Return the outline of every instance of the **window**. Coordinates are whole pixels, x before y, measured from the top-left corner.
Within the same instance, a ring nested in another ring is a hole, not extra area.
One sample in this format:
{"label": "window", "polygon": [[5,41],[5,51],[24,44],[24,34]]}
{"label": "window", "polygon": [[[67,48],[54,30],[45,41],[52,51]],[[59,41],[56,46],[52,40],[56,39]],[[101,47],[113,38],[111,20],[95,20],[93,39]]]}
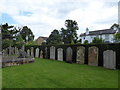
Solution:
{"label": "window", "polygon": [[106,34],[105,37],[105,41],[109,41],[109,34]]}

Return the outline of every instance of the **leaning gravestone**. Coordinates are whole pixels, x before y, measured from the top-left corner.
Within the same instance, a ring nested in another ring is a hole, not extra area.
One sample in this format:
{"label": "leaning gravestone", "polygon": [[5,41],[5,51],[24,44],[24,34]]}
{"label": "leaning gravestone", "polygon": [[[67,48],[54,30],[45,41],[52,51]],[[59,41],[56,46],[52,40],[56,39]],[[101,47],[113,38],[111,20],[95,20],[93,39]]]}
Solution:
{"label": "leaning gravestone", "polygon": [[35,48],[31,47],[31,57],[34,57],[34,49]]}
{"label": "leaning gravestone", "polygon": [[36,48],[35,52],[36,50],[35,54],[35,57],[39,57],[39,48]]}
{"label": "leaning gravestone", "polygon": [[58,59],[59,61],[63,61],[63,49],[62,48],[58,48],[57,50],[58,54]]}
{"label": "leaning gravestone", "polygon": [[47,47],[45,49],[45,58],[47,59],[48,58]]}
{"label": "leaning gravestone", "polygon": [[84,58],[85,52],[85,47],[81,46],[77,47],[77,63],[82,64],[84,64],[85,56]]}
{"label": "leaning gravestone", "polygon": [[43,51],[41,49],[40,54],[40,58],[43,58]]}
{"label": "leaning gravestone", "polygon": [[72,53],[73,55],[71,47],[68,47],[66,51],[66,62],[72,62]]}
{"label": "leaning gravestone", "polygon": [[56,60],[55,59],[55,47],[53,46],[51,47],[50,48],[50,59]]}
{"label": "leaning gravestone", "polygon": [[27,52],[28,58],[30,55],[30,50],[28,48]]}
{"label": "leaning gravestone", "polygon": [[94,66],[98,66],[98,48],[94,46],[90,46],[92,47],[89,47],[88,56],[88,65]]}
{"label": "leaning gravestone", "polygon": [[115,52],[112,50],[107,50],[103,52],[103,65],[105,68],[112,69],[116,69],[116,52]]}

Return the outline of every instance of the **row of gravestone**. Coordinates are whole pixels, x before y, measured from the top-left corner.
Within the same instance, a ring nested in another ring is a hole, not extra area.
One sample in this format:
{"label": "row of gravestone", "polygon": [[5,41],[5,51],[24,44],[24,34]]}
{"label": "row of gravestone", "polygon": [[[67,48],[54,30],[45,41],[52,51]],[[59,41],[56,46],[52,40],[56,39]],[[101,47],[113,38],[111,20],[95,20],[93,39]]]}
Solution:
{"label": "row of gravestone", "polygon": [[3,49],[2,54],[3,56],[10,55],[19,55],[19,49],[16,47],[10,47],[12,46],[9,47],[5,49]]}
{"label": "row of gravestone", "polygon": [[[105,68],[114,69],[116,68],[116,52],[112,50],[107,50],[103,52],[103,65]],[[94,66],[98,66],[98,53],[99,49],[97,47],[93,46],[92,46],[88,48],[88,65]],[[83,64],[85,63],[85,47],[83,46],[78,46],[77,49],[76,63]],[[66,50],[66,61],[68,62],[72,62],[73,52],[72,48],[70,47],[69,46]],[[63,61],[63,50],[62,48],[58,48],[57,51],[57,60],[62,61]],[[55,50],[56,50],[54,46],[51,46],[50,49],[50,59],[56,60],[55,59]],[[35,51],[35,57],[38,57],[43,58],[43,51],[41,50],[38,49],[40,48],[36,48]],[[45,51],[45,58],[49,57],[48,56],[47,53],[47,49],[48,49],[46,46]],[[33,55],[33,47],[31,47],[31,55]],[[30,54],[30,50],[28,48],[27,52],[29,56]]]}
{"label": "row of gravestone", "polygon": [[[39,48],[36,48],[35,53],[35,57],[38,57],[43,58],[43,51],[41,49],[41,52]],[[34,57],[34,48],[32,46],[31,49],[27,49],[27,55],[30,56]]]}

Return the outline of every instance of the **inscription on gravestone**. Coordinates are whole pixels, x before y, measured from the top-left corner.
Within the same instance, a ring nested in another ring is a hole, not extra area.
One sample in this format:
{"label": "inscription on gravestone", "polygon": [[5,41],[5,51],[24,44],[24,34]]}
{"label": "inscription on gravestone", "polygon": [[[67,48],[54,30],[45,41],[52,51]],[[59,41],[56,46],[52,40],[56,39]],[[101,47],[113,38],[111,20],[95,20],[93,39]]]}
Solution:
{"label": "inscription on gravestone", "polygon": [[68,62],[72,62],[72,53],[73,55],[71,47],[68,47],[66,51],[66,61]]}
{"label": "inscription on gravestone", "polygon": [[111,69],[115,69],[116,67],[116,52],[115,52],[112,50],[107,50],[103,52],[103,66],[106,68]]}
{"label": "inscription on gravestone", "polygon": [[55,61],[55,47],[53,46],[51,47],[50,48],[50,59],[54,59]]}
{"label": "inscription on gravestone", "polygon": [[85,47],[81,46],[77,47],[77,63],[82,64],[84,64],[85,56],[84,58],[85,52]]}
{"label": "inscription on gravestone", "polygon": [[88,56],[88,65],[94,66],[98,66],[98,48],[94,46],[90,46],[92,47],[89,47]]}
{"label": "inscription on gravestone", "polygon": [[58,48],[57,50],[58,54],[58,59],[59,61],[63,61],[63,49],[62,48]]}

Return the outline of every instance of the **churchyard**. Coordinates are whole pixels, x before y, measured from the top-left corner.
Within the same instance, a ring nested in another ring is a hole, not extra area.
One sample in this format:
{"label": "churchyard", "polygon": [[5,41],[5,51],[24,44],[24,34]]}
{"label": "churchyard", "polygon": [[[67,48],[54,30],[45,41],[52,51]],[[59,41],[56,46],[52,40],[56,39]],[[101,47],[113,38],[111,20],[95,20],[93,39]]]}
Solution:
{"label": "churchyard", "polygon": [[[3,51],[3,56],[2,65],[3,63],[2,74],[3,78],[2,79],[2,84],[3,88],[118,88],[118,82],[119,54],[119,44],[112,44],[96,45],[98,44],[92,45],[84,45],[80,44],[78,45],[62,45],[34,46],[26,46],[23,51],[22,51],[15,47],[9,47],[4,50]],[[10,57],[9,56],[13,59],[9,60],[5,59]]]}

